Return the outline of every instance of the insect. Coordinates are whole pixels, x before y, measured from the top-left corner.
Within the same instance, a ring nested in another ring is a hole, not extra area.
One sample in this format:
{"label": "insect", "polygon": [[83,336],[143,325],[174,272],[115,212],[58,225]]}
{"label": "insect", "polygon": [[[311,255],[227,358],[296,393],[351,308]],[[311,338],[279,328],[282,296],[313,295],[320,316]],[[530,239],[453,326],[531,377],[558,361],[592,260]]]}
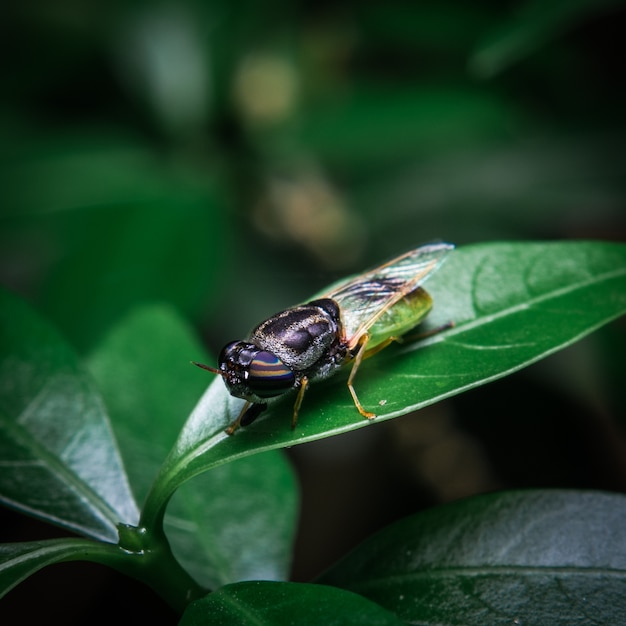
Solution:
{"label": "insect", "polygon": [[352,364],[347,385],[357,410],[364,418],[371,419],[376,415],[365,409],[358,398],[353,383],[362,360],[375,354],[413,329],[426,317],[432,306],[432,298],[421,286],[442,263],[454,246],[446,242],[419,247],[365,273],[338,282],[309,302],[279,312],[256,326],[246,340],[229,342],[222,350],[218,359],[218,368],[194,362],[197,366],[222,376],[230,395],[247,400],[242,411],[226,432],[232,435],[238,427],[250,425],[270,402],[292,389],[297,389],[291,425],[294,429],[305,392],[311,383],[332,376],[345,364]]}

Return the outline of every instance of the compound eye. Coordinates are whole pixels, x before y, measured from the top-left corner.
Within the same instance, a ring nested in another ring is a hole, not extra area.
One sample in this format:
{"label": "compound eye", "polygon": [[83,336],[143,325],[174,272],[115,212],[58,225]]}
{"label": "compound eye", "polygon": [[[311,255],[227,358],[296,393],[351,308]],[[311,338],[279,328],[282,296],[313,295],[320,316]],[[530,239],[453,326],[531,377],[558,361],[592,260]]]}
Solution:
{"label": "compound eye", "polygon": [[249,375],[246,381],[251,391],[259,397],[266,398],[280,395],[292,388],[295,382],[295,375],[277,356],[268,351],[259,351],[255,355],[249,365],[248,371]]}

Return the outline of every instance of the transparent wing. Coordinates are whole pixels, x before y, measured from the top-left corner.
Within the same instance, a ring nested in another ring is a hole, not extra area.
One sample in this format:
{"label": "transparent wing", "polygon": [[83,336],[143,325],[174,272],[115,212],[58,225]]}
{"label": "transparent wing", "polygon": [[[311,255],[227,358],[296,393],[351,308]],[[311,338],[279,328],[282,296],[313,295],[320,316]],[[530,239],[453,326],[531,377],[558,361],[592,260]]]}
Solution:
{"label": "transparent wing", "polygon": [[423,283],[441,264],[448,253],[455,247],[451,244],[443,243],[422,246],[406,253],[372,270],[334,286],[327,292],[317,297],[326,297],[334,299],[340,306],[345,335],[352,346],[356,345],[360,336],[365,332],[392,306]]}

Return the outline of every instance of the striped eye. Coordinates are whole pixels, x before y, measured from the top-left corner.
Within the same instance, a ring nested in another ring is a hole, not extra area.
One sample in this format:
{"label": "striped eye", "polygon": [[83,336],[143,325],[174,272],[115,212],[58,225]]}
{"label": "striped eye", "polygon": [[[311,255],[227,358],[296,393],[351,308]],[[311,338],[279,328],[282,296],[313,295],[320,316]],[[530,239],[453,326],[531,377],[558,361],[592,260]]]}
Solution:
{"label": "striped eye", "polygon": [[267,398],[280,395],[293,387],[295,380],[295,375],[279,358],[272,353],[267,351],[258,351],[250,363],[248,369],[248,376],[247,383],[251,391],[258,396],[263,398]]}

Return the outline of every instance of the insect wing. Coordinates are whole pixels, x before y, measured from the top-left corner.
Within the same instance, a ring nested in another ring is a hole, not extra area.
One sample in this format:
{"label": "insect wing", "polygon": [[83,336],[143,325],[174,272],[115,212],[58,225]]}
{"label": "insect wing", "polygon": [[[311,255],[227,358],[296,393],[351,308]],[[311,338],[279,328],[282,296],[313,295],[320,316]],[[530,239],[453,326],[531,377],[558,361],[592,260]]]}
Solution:
{"label": "insect wing", "polygon": [[374,269],[335,286],[322,296],[334,299],[340,305],[345,334],[351,347],[355,346],[363,334],[391,307],[422,284],[441,264],[448,253],[455,247],[451,244],[443,243],[423,246],[406,253]]}

